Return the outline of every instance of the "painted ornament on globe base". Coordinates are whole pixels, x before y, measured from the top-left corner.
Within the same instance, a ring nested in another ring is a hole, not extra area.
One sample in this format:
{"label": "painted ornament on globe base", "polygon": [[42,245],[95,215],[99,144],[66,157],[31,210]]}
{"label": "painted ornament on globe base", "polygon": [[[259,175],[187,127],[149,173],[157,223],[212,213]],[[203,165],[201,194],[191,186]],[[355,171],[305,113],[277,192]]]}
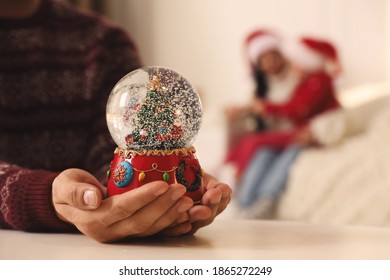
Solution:
{"label": "painted ornament on globe base", "polygon": [[193,142],[200,128],[202,115],[202,108],[199,95],[193,85],[184,77],[171,69],[159,67],[144,67],[131,72],[125,76],[115,85],[108,99],[106,112],[107,124],[111,135],[117,146],[108,173],[107,195],[111,196],[132,190],[152,181],[163,180],[169,184],[180,183],[186,187],[187,191],[186,195],[198,204],[203,194],[203,171],[196,156]]}

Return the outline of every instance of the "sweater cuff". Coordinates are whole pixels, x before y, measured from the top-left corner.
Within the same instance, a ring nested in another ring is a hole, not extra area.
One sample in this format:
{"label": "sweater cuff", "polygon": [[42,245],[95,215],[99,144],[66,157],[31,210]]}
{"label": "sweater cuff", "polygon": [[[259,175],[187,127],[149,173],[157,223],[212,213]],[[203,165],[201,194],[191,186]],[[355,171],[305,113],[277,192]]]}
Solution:
{"label": "sweater cuff", "polygon": [[45,171],[36,171],[30,172],[26,171],[26,174],[20,174],[23,179],[19,177],[19,180],[26,180],[26,184],[22,184],[28,186],[21,190],[19,204],[23,213],[23,219],[27,219],[20,224],[25,225],[27,226],[21,230],[40,232],[68,232],[77,231],[74,226],[59,219],[54,208],[52,201],[52,184],[58,173],[56,173]]}

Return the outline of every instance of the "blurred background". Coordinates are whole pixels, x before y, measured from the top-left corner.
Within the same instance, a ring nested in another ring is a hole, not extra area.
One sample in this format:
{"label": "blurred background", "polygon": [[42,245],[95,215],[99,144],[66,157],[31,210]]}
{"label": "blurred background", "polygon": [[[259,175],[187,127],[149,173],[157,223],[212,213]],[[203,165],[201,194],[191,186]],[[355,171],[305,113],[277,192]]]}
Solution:
{"label": "blurred background", "polygon": [[[145,65],[158,65],[174,69],[193,82],[201,94],[205,111],[204,115],[203,130],[212,125],[216,130],[224,127],[223,108],[231,103],[244,104],[252,97],[253,83],[243,56],[243,42],[248,33],[257,28],[270,28],[280,33],[285,37],[311,36],[329,39],[334,43],[338,50],[344,70],[340,89],[348,89],[362,85],[381,83],[390,79],[390,6],[388,0],[296,0],[292,1],[278,0],[273,1],[263,0],[188,0],[184,1],[180,0],[114,0],[110,1],[98,0],[76,0],[70,1],[87,9],[92,9],[104,14],[127,30],[136,42]],[[211,170],[223,155],[222,135],[213,131],[206,135],[201,131],[198,142],[204,137],[215,157],[204,160],[207,168]],[[198,150],[201,158],[208,154],[209,149],[200,142]]]}
{"label": "blurred background", "polygon": [[[248,33],[258,28],[270,28],[288,39],[304,35],[327,39],[334,43],[338,51],[343,69],[342,79],[338,87],[338,95],[345,108],[352,108],[369,102],[380,96],[389,95],[390,67],[390,1],[386,0],[273,0],[163,0],[111,0],[73,0],[77,5],[100,12],[123,27],[136,42],[145,65],[156,65],[172,68],[187,77],[200,92],[204,107],[204,117],[201,130],[195,144],[198,156],[205,170],[229,182],[229,169],[221,168],[226,148],[226,120],[223,113],[226,106],[233,104],[246,104],[253,95],[253,81],[243,54],[243,43]],[[366,152],[366,157],[348,160],[359,163],[359,166],[345,165],[334,171],[330,169],[314,178],[306,177],[312,173],[308,168],[319,165],[324,157],[333,162],[329,153],[342,153],[336,148],[324,155],[304,155],[299,159],[288,187],[296,192],[285,199],[280,213],[282,218],[323,222],[390,226],[390,193],[390,176],[386,175],[390,167],[382,150],[376,153],[378,158],[373,159],[372,142],[368,149],[352,150],[358,153]],[[316,193],[307,193],[309,189],[317,189]],[[371,107],[371,113],[378,111],[377,107]],[[298,190],[304,184],[308,189]],[[354,192],[356,196],[348,200]]]}

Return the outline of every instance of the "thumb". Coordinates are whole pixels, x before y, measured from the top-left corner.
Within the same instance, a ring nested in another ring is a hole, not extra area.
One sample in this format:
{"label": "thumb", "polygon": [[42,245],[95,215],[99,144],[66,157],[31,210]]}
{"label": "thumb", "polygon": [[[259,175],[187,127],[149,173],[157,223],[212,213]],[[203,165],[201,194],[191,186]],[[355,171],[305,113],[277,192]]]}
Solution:
{"label": "thumb", "polygon": [[92,210],[96,209],[100,206],[102,199],[102,193],[100,189],[96,186],[85,183],[75,183],[67,187],[66,194],[61,194],[61,191],[57,194],[61,197],[62,203],[72,206],[81,210]]}
{"label": "thumb", "polygon": [[54,180],[53,185],[53,202],[56,204],[66,204],[72,206],[81,210],[92,210],[97,209],[100,205],[102,201],[103,193],[103,187],[96,181],[96,182],[88,177],[94,178],[86,173],[81,175],[87,175],[82,178],[78,175],[76,180],[70,171],[66,171],[61,174]]}

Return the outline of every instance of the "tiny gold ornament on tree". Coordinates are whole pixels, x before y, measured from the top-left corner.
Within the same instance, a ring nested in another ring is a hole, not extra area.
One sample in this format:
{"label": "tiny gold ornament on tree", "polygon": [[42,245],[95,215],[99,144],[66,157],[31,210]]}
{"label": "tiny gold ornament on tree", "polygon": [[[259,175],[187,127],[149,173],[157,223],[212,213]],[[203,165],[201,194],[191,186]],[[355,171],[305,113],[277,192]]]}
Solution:
{"label": "tiny gold ornament on tree", "polygon": [[153,75],[152,79],[150,83],[151,84],[151,88],[152,90],[156,90],[160,89],[160,81],[158,77],[159,76]]}

